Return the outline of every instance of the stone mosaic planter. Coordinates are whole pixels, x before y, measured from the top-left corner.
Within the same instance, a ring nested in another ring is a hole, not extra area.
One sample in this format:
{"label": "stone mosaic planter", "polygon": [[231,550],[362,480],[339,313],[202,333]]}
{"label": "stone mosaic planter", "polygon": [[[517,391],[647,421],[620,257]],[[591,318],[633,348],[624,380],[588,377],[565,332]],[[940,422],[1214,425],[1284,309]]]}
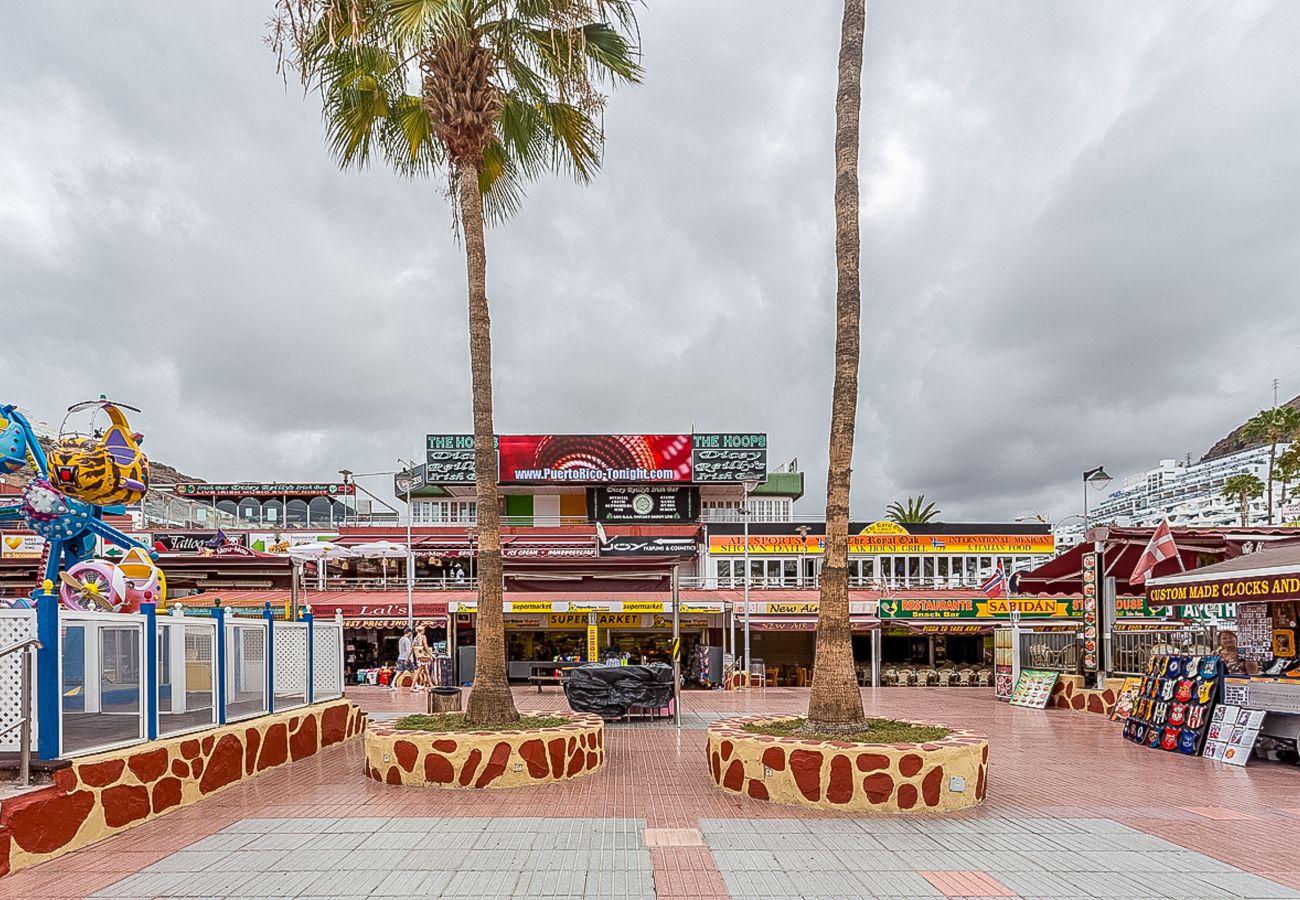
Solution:
{"label": "stone mosaic planter", "polygon": [[310,756],[361,734],[367,716],[347,699],[339,699],[74,759],[69,766],[54,771],[53,784],[5,800],[0,808],[0,876],[61,855],[193,803],[262,773]]}
{"label": "stone mosaic planter", "polygon": [[985,736],[954,728],[948,737],[934,742],[879,744],[813,740],[755,734],[741,730],[743,725],[786,720],[791,716],[747,716],[720,720],[709,726],[707,747],[711,777],[722,790],[760,800],[825,809],[870,812],[947,812],[975,806],[984,799],[987,785],[988,745]]}
{"label": "stone mosaic planter", "polygon": [[1086,688],[1084,676],[1063,674],[1059,677],[1049,701],[1049,707],[1094,713],[1109,716],[1115,706],[1124,678],[1107,678],[1104,689]]}
{"label": "stone mosaic planter", "polygon": [[[598,715],[570,713],[566,724],[548,728],[517,731],[486,731],[443,733],[398,729],[389,725],[370,723],[365,734],[365,772],[368,778],[389,784],[423,785],[452,788],[510,787],[555,782],[590,774],[601,768],[605,760],[603,737],[604,723]],[[557,715],[554,712],[520,712],[524,715]]]}

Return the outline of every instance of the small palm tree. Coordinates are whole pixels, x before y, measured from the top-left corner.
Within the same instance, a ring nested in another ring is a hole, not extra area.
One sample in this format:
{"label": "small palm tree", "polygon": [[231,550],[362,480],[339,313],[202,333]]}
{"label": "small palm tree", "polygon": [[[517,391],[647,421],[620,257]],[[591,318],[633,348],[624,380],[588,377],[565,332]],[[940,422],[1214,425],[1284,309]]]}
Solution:
{"label": "small palm tree", "polygon": [[1281,442],[1288,441],[1300,435],[1300,411],[1290,406],[1278,406],[1270,409],[1262,410],[1248,421],[1242,429],[1242,437],[1249,442],[1267,442],[1270,446],[1269,468],[1267,478],[1267,523],[1273,525],[1274,507],[1274,498],[1273,487],[1275,479],[1275,462],[1277,454],[1277,445]]}
{"label": "small palm tree", "polygon": [[1237,501],[1239,505],[1240,525],[1244,528],[1248,523],[1249,500],[1262,496],[1264,492],[1263,482],[1255,475],[1243,472],[1228,478],[1225,483],[1221,494],[1226,498]]}
{"label": "small palm tree", "polygon": [[924,494],[914,497],[908,497],[905,505],[899,501],[895,501],[889,504],[886,509],[887,519],[900,524],[919,524],[929,522],[937,519],[941,512],[933,502],[927,502]]}
{"label": "small palm tree", "polygon": [[589,180],[601,163],[604,135],[600,125],[605,85],[639,80],[632,0],[278,0],[268,39],[284,67],[296,72],[322,99],[327,144],[341,167],[363,167],[376,157],[407,177],[445,172],[466,254],[478,528],[478,593],[475,674],[465,718],[476,726],[503,725],[519,719],[506,678],[502,565],[493,411],[490,320],[486,284],[485,219],[505,217],[520,204],[523,183],[548,171],[567,171],[579,181]]}
{"label": "small palm tree", "polygon": [[865,0],[845,0],[838,68],[835,150],[836,177],[834,190],[837,271],[835,365],[831,415],[827,487],[825,564],[821,575],[814,672],[806,723],[808,731],[852,733],[865,727],[864,709],[853,660],[847,565],[849,505],[860,357],[860,260],[858,162],[861,79],[865,25]]}

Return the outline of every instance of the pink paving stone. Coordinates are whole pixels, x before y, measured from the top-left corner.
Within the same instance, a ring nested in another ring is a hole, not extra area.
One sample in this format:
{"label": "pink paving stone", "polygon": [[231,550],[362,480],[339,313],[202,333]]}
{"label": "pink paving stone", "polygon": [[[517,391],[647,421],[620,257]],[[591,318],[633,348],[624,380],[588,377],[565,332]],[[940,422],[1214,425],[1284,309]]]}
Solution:
{"label": "pink paving stone", "polygon": [[[390,787],[364,778],[362,744],[354,740],[232,786],[217,794],[82,850],[0,880],[0,896],[80,898],[236,821],[251,817],[519,816],[645,819],[648,827],[695,828],[701,819],[802,820],[845,816],[809,808],[759,802],[717,790],[709,773],[703,731],[611,725],[607,729],[604,768],[591,776],[544,786],[480,792]],[[1029,716],[992,699],[991,691],[921,687],[863,690],[868,715],[900,719],[918,715],[988,735],[999,763],[986,774],[988,800],[961,818],[1001,816],[1058,817],[1105,817],[1287,885],[1300,888],[1300,855],[1295,854],[1293,829],[1300,811],[1295,799],[1297,772],[1293,767],[1260,762],[1240,770],[1174,754],[1156,753],[1120,740],[1116,725],[1101,717],[1052,709]],[[726,896],[725,887],[706,847],[650,849],[659,896]],[[778,716],[803,714],[808,703],[808,689],[770,688],[761,696],[739,692],[686,692],[683,712],[734,716],[763,712]],[[1198,803],[1258,817],[1248,828],[1219,829],[1210,843],[1188,821],[1206,821],[1186,813],[1188,779],[1195,779]],[[394,700],[385,688],[348,687],[349,696],[374,713],[421,712],[423,697],[403,695]],[[516,694],[520,709],[545,703],[547,712],[568,710],[561,693],[538,696],[526,687]],[[1082,770],[1106,772],[1082,791],[1077,773]]]}
{"label": "pink paving stone", "polygon": [[919,874],[947,897],[1016,897],[1017,893],[984,871],[973,870],[971,871],[924,871]]}
{"label": "pink paving stone", "polygon": [[1184,806],[1179,808],[1185,811],[1208,819],[1225,821],[1254,820],[1259,817],[1237,810],[1214,806]]}

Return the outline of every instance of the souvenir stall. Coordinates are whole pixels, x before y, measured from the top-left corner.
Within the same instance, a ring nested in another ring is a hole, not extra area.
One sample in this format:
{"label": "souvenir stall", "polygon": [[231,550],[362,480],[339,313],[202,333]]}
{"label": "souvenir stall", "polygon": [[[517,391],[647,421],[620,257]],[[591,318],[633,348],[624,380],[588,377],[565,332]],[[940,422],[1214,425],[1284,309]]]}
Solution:
{"label": "souvenir stall", "polygon": [[1297,651],[1300,610],[1300,539],[1266,544],[1251,553],[1188,572],[1151,579],[1148,583],[1148,597],[1151,605],[1186,606],[1230,603],[1236,606],[1236,629],[1218,631],[1215,657],[1222,661],[1221,711],[1205,741],[1205,755],[1241,765],[1254,755],[1300,762],[1300,656]]}

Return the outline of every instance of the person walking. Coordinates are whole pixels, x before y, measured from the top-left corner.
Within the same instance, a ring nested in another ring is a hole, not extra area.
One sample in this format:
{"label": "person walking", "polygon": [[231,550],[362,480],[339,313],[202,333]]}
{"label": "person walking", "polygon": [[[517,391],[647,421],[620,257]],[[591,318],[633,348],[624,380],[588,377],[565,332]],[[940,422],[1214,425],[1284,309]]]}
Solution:
{"label": "person walking", "polygon": [[413,629],[408,626],[399,640],[398,651],[398,656],[389,690],[393,693],[397,691],[401,677],[404,672],[414,672],[415,666],[413,652]]}
{"label": "person walking", "polygon": [[413,691],[424,691],[433,687],[430,670],[433,654],[423,627],[416,632],[413,648],[414,659],[416,666]]}

